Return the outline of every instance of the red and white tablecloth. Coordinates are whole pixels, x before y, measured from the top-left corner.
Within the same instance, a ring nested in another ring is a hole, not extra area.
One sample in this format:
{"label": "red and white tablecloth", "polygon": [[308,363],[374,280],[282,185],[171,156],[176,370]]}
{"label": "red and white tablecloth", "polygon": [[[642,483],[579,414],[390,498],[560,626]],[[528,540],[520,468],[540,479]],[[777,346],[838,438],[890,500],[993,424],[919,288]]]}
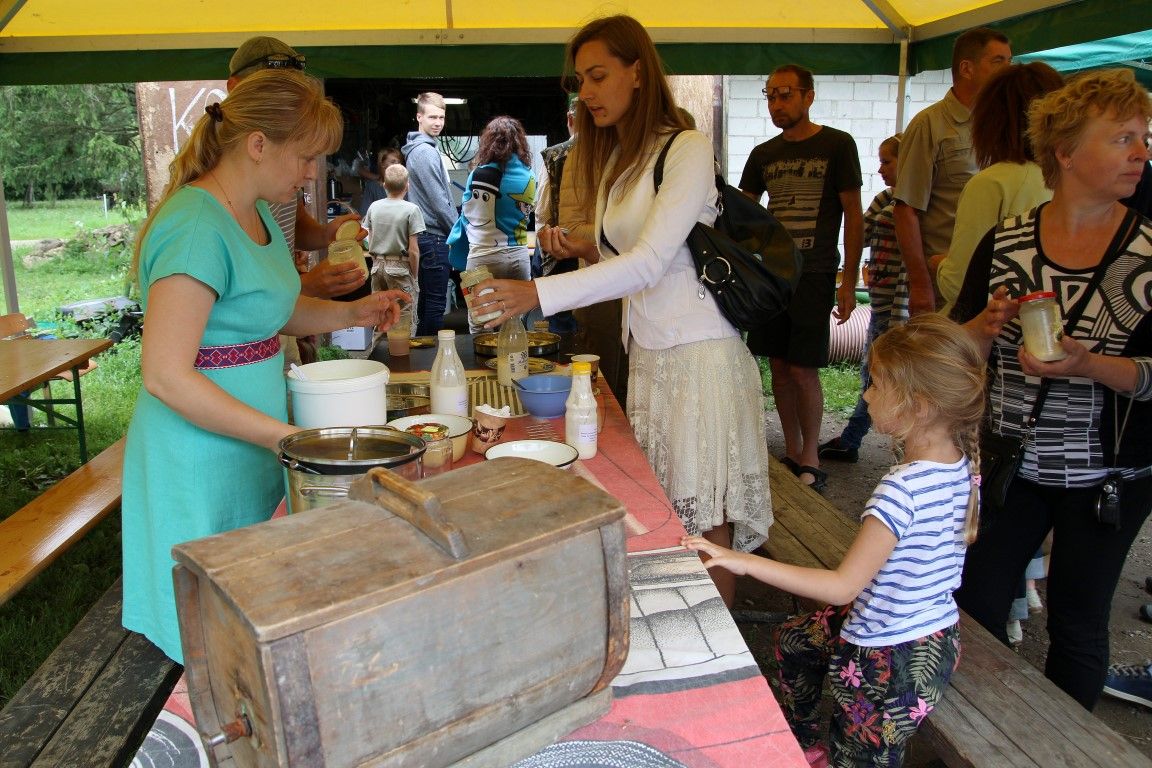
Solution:
{"label": "red and white tablecloth", "polygon": [[[616,496],[625,505],[631,594],[630,649],[624,668],[613,682],[613,702],[609,713],[519,764],[515,768],[609,767],[664,768],[747,768],[753,766],[804,768],[807,764],[767,684],[698,557],[678,547],[683,528],[635,440],[620,407],[609,394],[597,457],[575,464],[574,471]],[[196,731],[186,689],[182,679],[132,764],[141,768],[200,768],[209,764]],[[510,421],[504,439],[547,436],[562,440],[563,418],[543,420],[528,416]],[[469,451],[461,465],[483,459]]]}

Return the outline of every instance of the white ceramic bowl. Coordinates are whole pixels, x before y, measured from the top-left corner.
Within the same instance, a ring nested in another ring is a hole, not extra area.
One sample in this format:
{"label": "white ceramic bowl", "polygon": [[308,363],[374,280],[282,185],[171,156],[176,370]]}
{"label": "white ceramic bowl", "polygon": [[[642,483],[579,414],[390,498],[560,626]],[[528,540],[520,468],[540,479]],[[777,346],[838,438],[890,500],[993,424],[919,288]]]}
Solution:
{"label": "white ceramic bowl", "polygon": [[421,423],[437,423],[446,425],[449,429],[449,435],[452,441],[453,449],[453,462],[458,462],[463,458],[473,426],[472,419],[456,415],[428,413],[401,417],[390,421],[385,425],[405,432],[410,425]]}
{"label": "white ceramic bowl", "polygon": [[488,449],[485,454],[486,459],[493,459],[501,457],[516,457],[534,460],[550,464],[563,469],[569,469],[579,456],[576,448],[565,443],[545,440],[526,439],[506,442],[495,445]]}

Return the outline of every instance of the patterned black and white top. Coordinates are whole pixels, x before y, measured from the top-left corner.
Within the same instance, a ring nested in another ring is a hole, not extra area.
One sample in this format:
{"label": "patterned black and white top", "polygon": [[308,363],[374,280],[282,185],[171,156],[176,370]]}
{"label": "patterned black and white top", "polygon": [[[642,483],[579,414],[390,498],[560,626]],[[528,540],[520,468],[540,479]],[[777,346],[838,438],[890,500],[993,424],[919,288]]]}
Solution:
{"label": "patterned black and white top", "polygon": [[[1101,439],[1101,415],[1107,401],[1117,396],[1111,390],[1088,378],[1053,379],[1032,439],[1027,441],[1019,476],[1044,485],[1063,487],[1088,487],[1099,484],[1107,473],[1111,447],[1106,451]],[[1130,354],[1133,348],[1152,351],[1152,222],[1144,218],[1133,236],[1109,267],[1070,335],[1098,354],[1131,356],[1138,368],[1138,384],[1130,394],[1134,401],[1152,401],[1152,358]],[[1045,205],[1006,220],[984,238],[974,255],[952,317],[963,323],[982,312],[992,291],[1004,284],[1015,297],[1041,290],[1055,291],[1065,314],[1077,303],[1096,269],[1068,270],[1048,260],[1039,242],[1039,222]],[[1039,391],[1040,379],[1023,374],[1017,354],[1023,336],[1018,318],[1005,325],[994,342],[989,361],[989,403],[992,427],[998,434],[1020,437]],[[1147,435],[1132,435],[1133,425],[1129,423],[1123,440],[1149,441]],[[1123,421],[1126,406],[1117,408]],[[1134,476],[1136,470],[1126,470],[1126,476]]]}

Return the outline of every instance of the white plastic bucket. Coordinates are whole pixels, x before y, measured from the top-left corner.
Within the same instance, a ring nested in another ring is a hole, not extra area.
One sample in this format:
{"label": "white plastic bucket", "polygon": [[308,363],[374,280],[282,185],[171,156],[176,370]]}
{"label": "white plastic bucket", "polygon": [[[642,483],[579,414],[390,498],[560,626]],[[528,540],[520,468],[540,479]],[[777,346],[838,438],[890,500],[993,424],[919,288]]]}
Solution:
{"label": "white plastic bucket", "polygon": [[386,385],[389,378],[389,369],[378,361],[355,359],[344,359],[312,363],[298,367],[306,378],[300,378],[295,371],[289,371],[287,384],[291,397],[293,423],[304,428],[316,428],[384,425],[387,421]]}

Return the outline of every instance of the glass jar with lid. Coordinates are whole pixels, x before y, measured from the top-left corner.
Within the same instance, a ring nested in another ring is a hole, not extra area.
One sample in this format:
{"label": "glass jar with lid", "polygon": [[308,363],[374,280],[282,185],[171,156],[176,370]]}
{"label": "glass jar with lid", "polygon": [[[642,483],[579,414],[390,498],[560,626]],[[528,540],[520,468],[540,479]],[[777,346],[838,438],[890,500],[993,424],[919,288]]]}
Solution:
{"label": "glass jar with lid", "polygon": [[473,289],[478,283],[494,278],[487,266],[480,266],[462,272],[460,280],[461,291],[464,296],[469,316],[473,325],[481,325],[500,316],[501,312],[497,310],[490,310],[478,315],[474,308],[474,302],[480,296],[492,292],[491,288],[478,293]]}
{"label": "glass jar with lid", "polygon": [[420,437],[425,443],[423,470],[423,476],[427,477],[447,472],[452,468],[453,458],[453,448],[448,425],[432,422],[413,424],[407,427],[406,431]]}
{"label": "glass jar with lid", "polygon": [[1019,314],[1023,337],[1023,344],[1028,353],[1042,361],[1049,362],[1064,359],[1067,355],[1061,345],[1063,334],[1063,327],[1060,307],[1056,300],[1056,294],[1051,291],[1038,291],[1019,298]]}

